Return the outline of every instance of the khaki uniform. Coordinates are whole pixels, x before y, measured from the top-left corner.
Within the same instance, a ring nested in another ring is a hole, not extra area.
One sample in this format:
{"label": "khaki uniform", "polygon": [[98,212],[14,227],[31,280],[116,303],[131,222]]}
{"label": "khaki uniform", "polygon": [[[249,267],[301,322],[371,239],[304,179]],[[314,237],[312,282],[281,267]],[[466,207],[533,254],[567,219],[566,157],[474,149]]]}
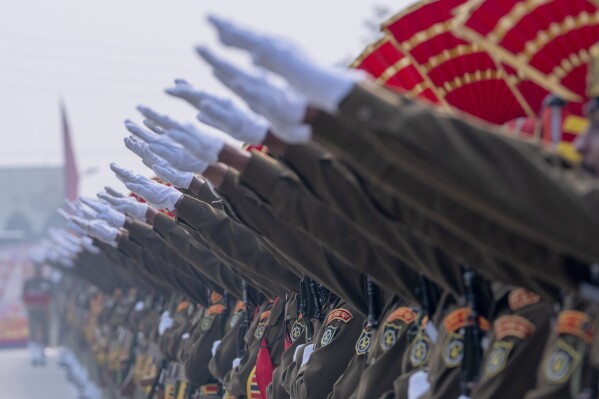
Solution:
{"label": "khaki uniform", "polygon": [[[226,174],[222,183],[219,188],[219,192],[241,221],[275,245],[295,266],[301,273],[317,281],[347,301],[365,317],[367,313],[367,300],[364,291],[365,275],[354,270],[347,263],[310,236],[298,229],[278,219],[268,207],[250,190],[238,185],[238,174],[230,168]],[[293,285],[293,290],[297,290],[299,279]]]}
{"label": "khaki uniform", "polygon": [[[342,103],[337,117],[360,132],[370,144],[370,148],[358,147],[338,131],[318,130],[319,137],[343,150],[361,171],[396,195],[405,204],[467,242],[471,248],[449,248],[487,276],[542,292],[536,285],[536,280],[558,287],[576,289],[576,281],[588,277],[587,265],[599,260],[599,248],[587,233],[599,227],[596,201],[599,183],[588,176],[564,170],[561,163],[549,162],[551,155],[534,145],[496,133],[489,126],[469,124],[464,119],[447,115],[410,100],[403,96],[372,85],[362,84],[356,86]],[[423,226],[413,222],[409,227],[424,233]],[[384,164],[373,161],[375,155],[384,159]],[[433,238],[443,246],[442,235]]]}

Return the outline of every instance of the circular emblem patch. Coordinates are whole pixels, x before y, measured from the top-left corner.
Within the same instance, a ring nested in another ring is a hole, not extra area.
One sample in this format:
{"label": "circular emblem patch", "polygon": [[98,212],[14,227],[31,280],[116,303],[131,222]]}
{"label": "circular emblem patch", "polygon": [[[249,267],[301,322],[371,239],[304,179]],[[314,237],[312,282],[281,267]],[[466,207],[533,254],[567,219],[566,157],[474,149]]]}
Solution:
{"label": "circular emblem patch", "polygon": [[427,337],[421,337],[414,342],[410,351],[410,360],[412,367],[417,368],[425,365],[428,361],[430,353],[430,349],[429,342]]}
{"label": "circular emblem patch", "polygon": [[462,362],[463,358],[463,351],[464,347],[463,342],[463,336],[455,334],[451,334],[448,338],[445,345],[443,349],[443,360],[445,364],[448,368],[454,368],[460,366]]}
{"label": "circular emblem patch", "polygon": [[256,329],[254,335],[257,340],[261,339],[264,333],[266,328],[266,324],[260,322]]}
{"label": "circular emblem patch", "polygon": [[231,317],[229,324],[229,328],[233,328],[237,323],[239,320],[242,313],[243,312],[235,312]]}
{"label": "circular emblem patch", "polygon": [[290,338],[292,343],[296,342],[301,336],[301,335],[305,328],[305,324],[301,321],[300,320],[296,320],[293,325],[292,329],[290,333]]}
{"label": "circular emblem patch", "polygon": [[207,331],[211,328],[213,320],[213,317],[207,316],[206,316],[201,319],[200,324],[201,331]]}
{"label": "circular emblem patch", "polygon": [[333,339],[337,330],[337,327],[329,326],[327,326],[322,336],[321,341],[321,346],[325,346],[329,344]]}
{"label": "circular emblem patch", "polygon": [[543,367],[545,379],[549,382],[558,384],[563,383],[569,379],[575,367],[581,359],[581,355],[571,346],[564,341],[560,339],[556,342],[554,349],[546,359]]}
{"label": "circular emblem patch", "polygon": [[381,339],[380,346],[385,352],[391,348],[397,341],[401,335],[402,331],[402,325],[398,326],[391,324],[385,324],[383,332]]}
{"label": "circular emblem patch", "polygon": [[499,372],[504,369],[505,366],[510,353],[513,348],[514,344],[513,342],[504,342],[500,341],[494,343],[491,351],[486,361],[484,373],[486,377],[491,377],[495,375]]}
{"label": "circular emblem patch", "polygon": [[359,338],[356,343],[355,349],[357,355],[363,355],[368,353],[371,342],[371,337],[372,333],[371,330],[369,330],[363,329],[361,334]]}

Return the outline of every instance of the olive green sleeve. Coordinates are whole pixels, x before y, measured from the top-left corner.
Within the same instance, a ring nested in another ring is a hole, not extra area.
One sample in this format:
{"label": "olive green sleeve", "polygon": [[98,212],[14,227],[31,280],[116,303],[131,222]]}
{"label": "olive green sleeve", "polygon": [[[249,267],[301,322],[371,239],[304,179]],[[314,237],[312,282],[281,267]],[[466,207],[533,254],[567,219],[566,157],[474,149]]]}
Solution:
{"label": "olive green sleeve", "polygon": [[292,261],[301,272],[319,282],[338,295],[348,301],[361,312],[367,314],[367,301],[364,289],[364,274],[357,271],[320,243],[305,233],[283,221],[273,214],[272,210],[250,190],[239,185],[237,172],[229,169],[225,176],[223,183],[219,186],[219,192],[242,221],[253,230],[268,240]]}
{"label": "olive green sleeve", "polygon": [[200,201],[184,196],[177,208],[177,216],[188,224],[204,234],[206,238],[219,247],[233,258],[241,260],[246,267],[250,269],[256,274],[267,277],[272,282],[268,287],[280,297],[285,297],[285,290],[297,290],[298,276],[283,266],[267,248],[262,245],[260,241],[249,229],[233,220],[222,211],[215,209]]}
{"label": "olive green sleeve", "polygon": [[[269,204],[275,216],[298,227],[333,251],[359,272],[371,275],[379,284],[405,298],[414,302],[419,302],[418,291],[419,274],[415,269],[408,266],[405,259],[390,253],[386,248],[376,243],[357,226],[315,197],[306,189],[295,173],[278,161],[254,152],[245,170],[239,177],[239,181],[254,191],[261,199]],[[346,197],[346,201],[351,201],[352,197]]]}

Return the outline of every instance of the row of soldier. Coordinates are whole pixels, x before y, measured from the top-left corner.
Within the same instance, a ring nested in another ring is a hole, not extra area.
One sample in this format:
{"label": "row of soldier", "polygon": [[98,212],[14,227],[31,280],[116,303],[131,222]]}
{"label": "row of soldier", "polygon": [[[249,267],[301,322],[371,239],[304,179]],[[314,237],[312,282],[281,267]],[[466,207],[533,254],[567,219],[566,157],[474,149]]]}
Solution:
{"label": "row of soldier", "polygon": [[292,44],[213,17],[209,19],[223,44],[247,52],[262,71],[240,68],[205,47],[196,49],[224,85],[246,102],[251,111],[178,80],[166,92],[197,109],[199,121],[250,145],[248,152],[197,125],[181,123],[141,105],[145,128],[127,120],[125,144],[168,185],[111,164],[116,175],[143,203],[109,188],[95,199],[83,198],[61,211],[69,227],[52,238],[58,246],[47,249],[46,262],[65,271],[65,317],[78,353],[88,353],[100,367],[103,380],[115,382],[120,395],[215,398],[435,398],[572,397],[597,395],[597,348],[593,336],[597,294],[599,249],[592,232],[599,231],[596,172],[599,167],[599,133],[595,102],[589,105],[590,130],[577,142],[585,169],[577,169],[535,144],[504,136],[491,126],[439,110],[377,85],[362,73],[321,66]]}

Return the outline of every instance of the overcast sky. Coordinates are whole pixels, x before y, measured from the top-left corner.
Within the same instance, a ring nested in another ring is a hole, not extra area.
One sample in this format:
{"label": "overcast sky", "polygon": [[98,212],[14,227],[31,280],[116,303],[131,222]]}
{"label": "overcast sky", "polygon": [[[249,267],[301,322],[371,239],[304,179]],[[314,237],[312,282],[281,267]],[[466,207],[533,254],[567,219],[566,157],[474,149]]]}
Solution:
{"label": "overcast sky", "polygon": [[163,94],[162,90],[178,77],[186,78],[195,85],[218,94],[229,95],[216,81],[192,51],[193,44],[206,44],[240,61],[240,56],[218,47],[213,30],[204,20],[207,13],[222,15],[269,32],[278,32],[293,39],[307,49],[316,59],[332,64],[350,60],[361,51],[371,37],[365,21],[376,21],[374,9],[377,5],[398,11],[414,1],[408,0],[217,0],[146,0],[142,1],[124,0],[83,1],[79,0],[0,0],[0,110],[3,144],[0,148],[0,166],[41,164],[56,165],[63,163],[58,102],[60,97],[66,103],[79,171],[81,175],[80,192],[92,196],[106,184],[125,190],[108,169],[111,160],[140,172],[151,174],[124,146],[121,139],[127,134],[122,121],[128,118],[141,121],[134,107],[144,103],[181,120],[194,121],[195,114],[190,107]]}

